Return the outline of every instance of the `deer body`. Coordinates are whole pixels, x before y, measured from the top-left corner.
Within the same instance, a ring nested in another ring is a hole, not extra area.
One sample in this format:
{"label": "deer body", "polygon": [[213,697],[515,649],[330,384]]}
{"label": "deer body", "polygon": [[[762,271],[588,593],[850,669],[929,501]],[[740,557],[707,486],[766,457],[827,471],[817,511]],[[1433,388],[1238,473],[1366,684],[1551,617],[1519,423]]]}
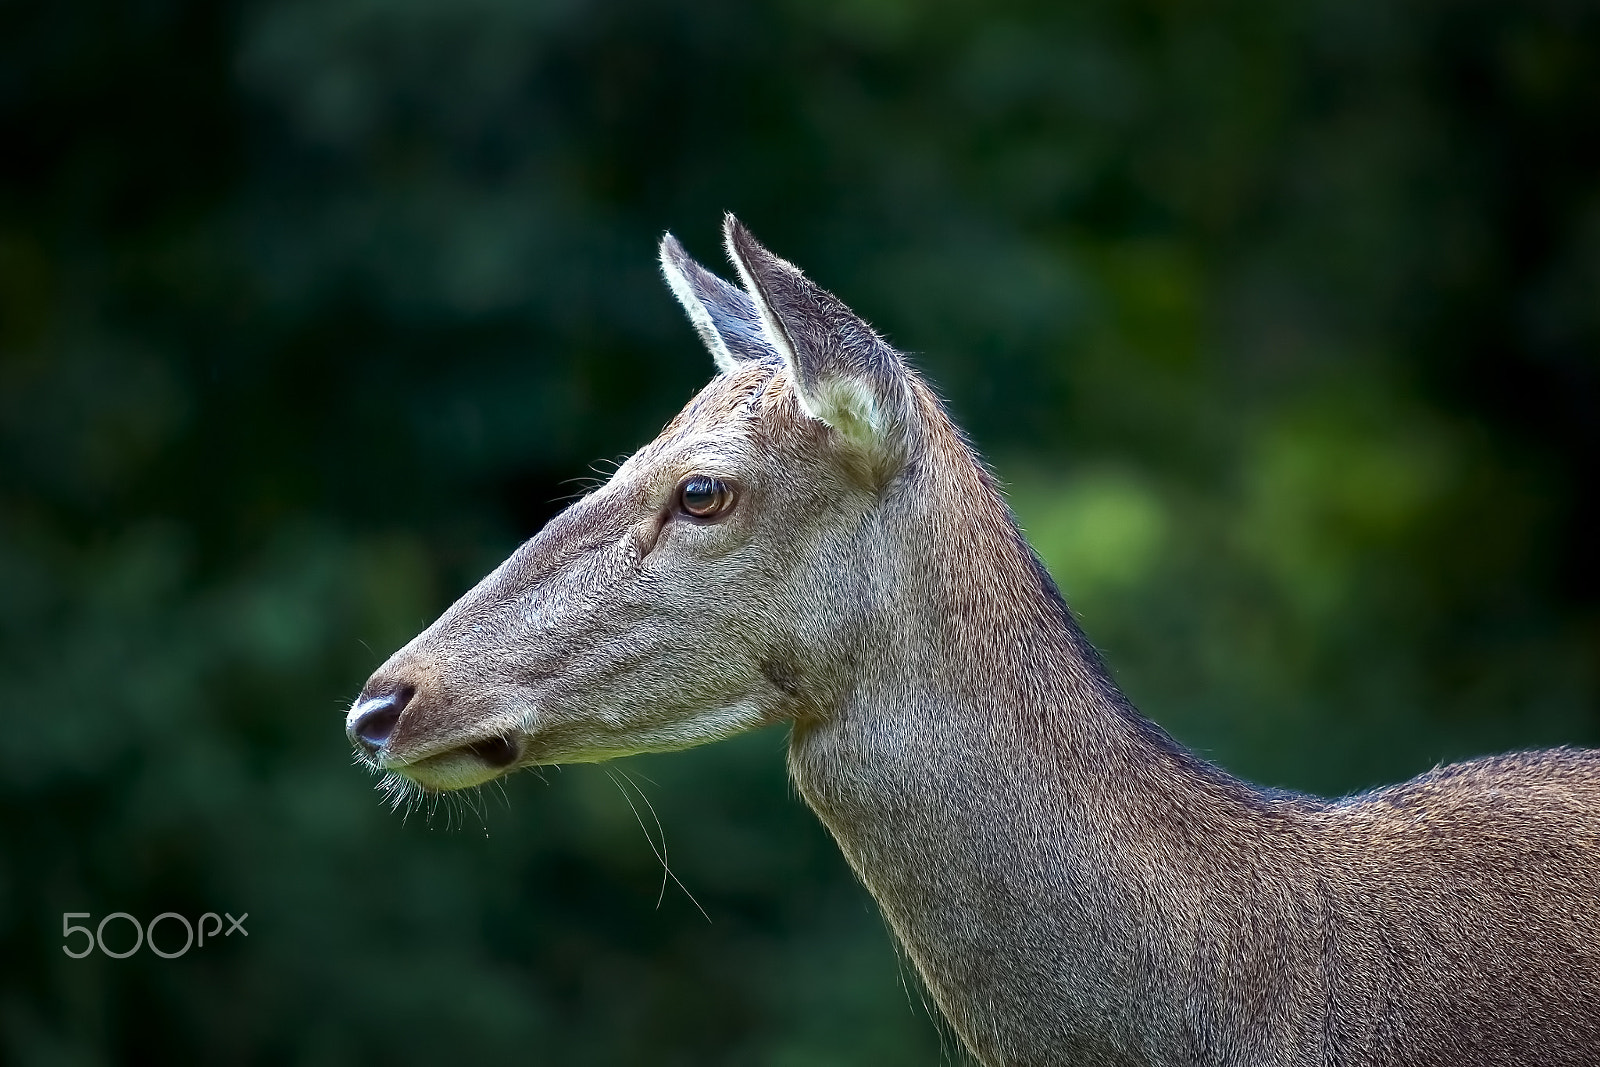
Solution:
{"label": "deer body", "polygon": [[864,323],[729,221],[729,248],[747,291],[731,288],[665,243],[664,270],[724,373],[602,489],[564,513],[376,672],[346,721],[370,762],[430,789],[470,785],[522,766],[694,745],[769,721],[791,721],[790,774],[880,906],[950,1024],[985,1065],[1572,1065],[1600,1063],[1600,754],[1568,750],[1493,758],[1439,769],[1403,785],[1338,802],[1257,790],[1188,753],[1125,703],[1017,528],[1001,496],[931,392]]}

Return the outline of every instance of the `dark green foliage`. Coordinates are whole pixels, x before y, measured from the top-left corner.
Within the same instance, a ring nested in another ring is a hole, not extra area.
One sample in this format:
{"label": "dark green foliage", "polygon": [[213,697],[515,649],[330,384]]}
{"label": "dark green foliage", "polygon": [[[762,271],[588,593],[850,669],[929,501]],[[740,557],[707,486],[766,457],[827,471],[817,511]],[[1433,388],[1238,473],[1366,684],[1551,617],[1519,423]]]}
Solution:
{"label": "dark green foliage", "polygon": [[[715,922],[667,883],[623,793],[596,767],[524,776],[431,819],[390,816],[349,761],[340,715],[370,670],[616,457],[646,441],[712,370],[654,271],[654,242],[670,227],[709,265],[725,209],[912,351],[1010,484],[1024,523],[1136,702],[1210,757],[1260,780],[1331,793],[1360,788],[1476,751],[1595,740],[1600,428],[1600,18],[1587,3],[1263,3],[559,2],[19,3],[0,5],[0,1056],[17,1063],[185,1062],[932,1063],[940,1045],[867,898],[783,779],[781,733],[625,765],[660,812],[674,868]],[[176,960],[63,956],[61,913],[249,911],[248,931]]]}

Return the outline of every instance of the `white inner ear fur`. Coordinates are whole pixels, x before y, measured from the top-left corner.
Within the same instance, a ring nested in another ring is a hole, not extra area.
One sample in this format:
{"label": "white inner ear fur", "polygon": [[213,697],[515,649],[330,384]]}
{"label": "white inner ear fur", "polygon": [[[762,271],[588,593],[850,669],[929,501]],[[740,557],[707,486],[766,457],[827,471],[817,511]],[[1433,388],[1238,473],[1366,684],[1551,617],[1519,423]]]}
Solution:
{"label": "white inner ear fur", "polygon": [[684,309],[691,323],[714,359],[719,371],[726,373],[737,369],[737,363],[717,329],[711,315],[697,295],[691,282],[668,257],[663,249],[661,257],[662,272],[671,290]]}
{"label": "white inner ear fur", "polygon": [[874,391],[863,380],[846,376],[831,376],[807,386],[797,378],[797,396],[806,412],[828,425],[855,447],[874,457],[888,456],[891,427]]}

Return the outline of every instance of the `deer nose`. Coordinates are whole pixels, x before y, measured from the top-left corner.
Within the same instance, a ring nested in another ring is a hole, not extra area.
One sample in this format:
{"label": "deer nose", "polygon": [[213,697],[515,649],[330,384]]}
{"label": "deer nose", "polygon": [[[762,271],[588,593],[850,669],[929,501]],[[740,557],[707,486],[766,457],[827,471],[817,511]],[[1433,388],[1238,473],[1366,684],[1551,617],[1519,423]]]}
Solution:
{"label": "deer nose", "polygon": [[414,688],[408,685],[358,701],[347,714],[346,723],[347,734],[352,741],[370,755],[384,748],[392,735],[404,709],[415,693]]}

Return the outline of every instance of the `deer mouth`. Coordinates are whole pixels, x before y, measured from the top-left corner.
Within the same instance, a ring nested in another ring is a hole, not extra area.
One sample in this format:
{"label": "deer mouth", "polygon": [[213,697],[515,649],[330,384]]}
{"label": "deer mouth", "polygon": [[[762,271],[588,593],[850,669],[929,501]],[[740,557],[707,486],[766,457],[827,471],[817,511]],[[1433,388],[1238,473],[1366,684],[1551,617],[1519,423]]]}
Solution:
{"label": "deer mouth", "polygon": [[395,772],[432,791],[446,791],[467,788],[490,781],[515,768],[522,754],[522,747],[516,736],[504,734],[482,739],[441,752],[402,762],[385,760],[382,765],[384,769]]}
{"label": "deer mouth", "polygon": [[514,737],[507,735],[501,735],[473,743],[467,746],[467,750],[490,766],[505,769],[515,763],[520,754],[520,746]]}

